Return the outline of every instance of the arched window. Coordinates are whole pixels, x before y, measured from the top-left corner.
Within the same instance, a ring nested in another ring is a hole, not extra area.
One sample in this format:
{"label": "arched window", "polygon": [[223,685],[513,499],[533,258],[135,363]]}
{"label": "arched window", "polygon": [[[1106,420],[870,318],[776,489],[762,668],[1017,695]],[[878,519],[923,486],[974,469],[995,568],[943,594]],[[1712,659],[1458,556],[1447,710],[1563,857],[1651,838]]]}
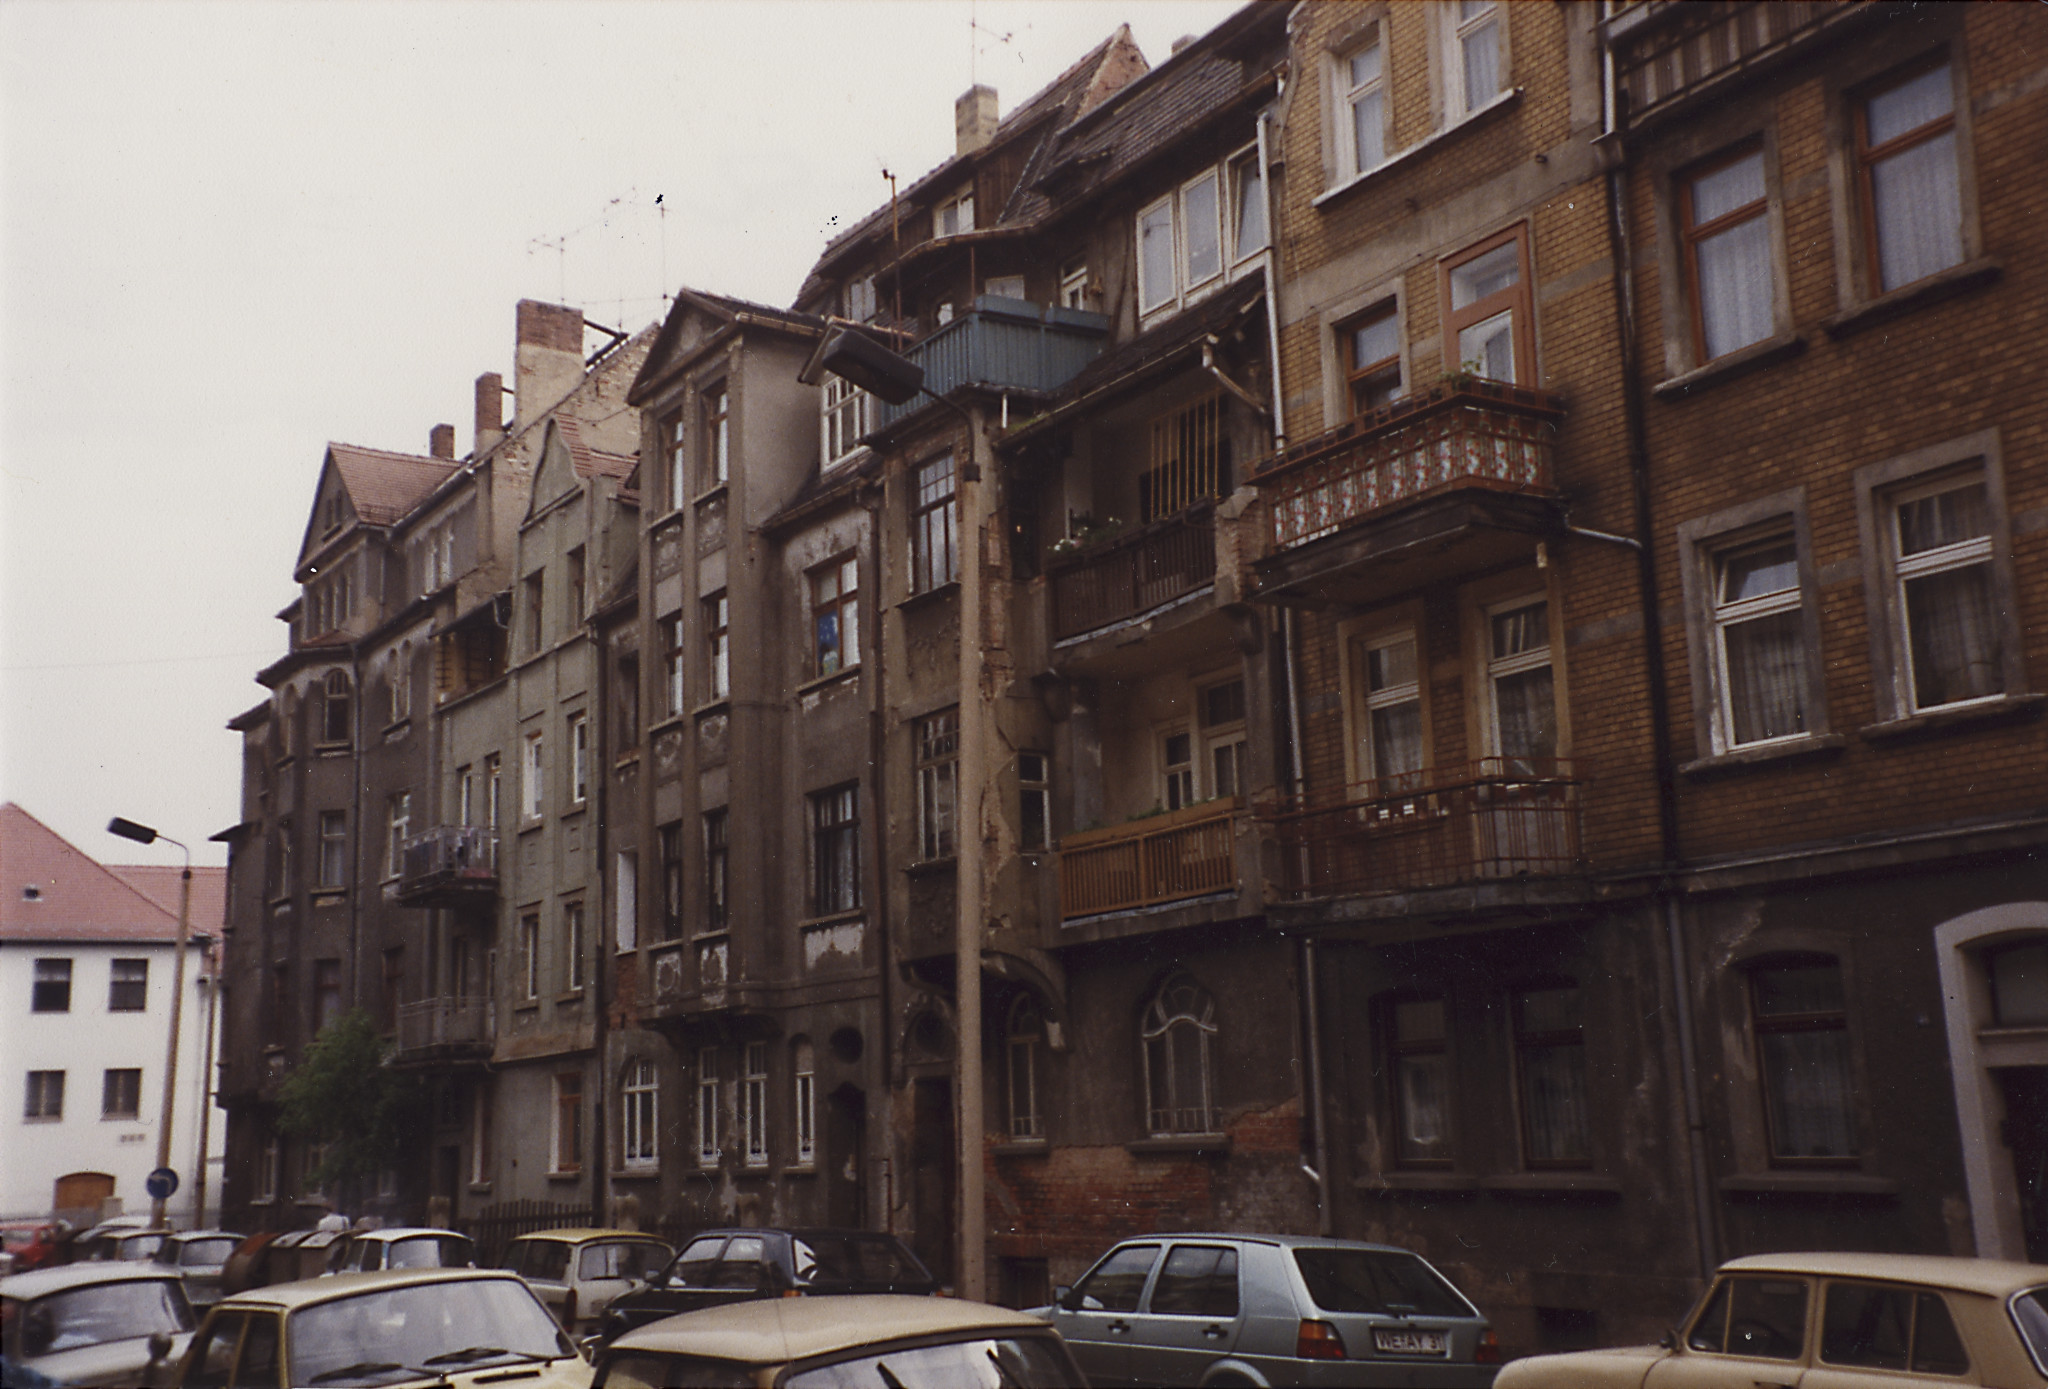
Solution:
{"label": "arched window", "polygon": [[1039,1105],[1039,1072],[1044,1029],[1042,1017],[1037,1001],[1027,993],[1016,998],[1009,1011],[1006,1035],[1009,1126],[1010,1138],[1019,1141],[1039,1141],[1044,1135]]}
{"label": "arched window", "polygon": [[346,671],[334,670],[327,675],[323,692],[322,741],[329,744],[350,742],[351,738],[350,682]]}
{"label": "arched window", "polygon": [[625,1069],[621,1091],[621,1149],[623,1165],[628,1168],[648,1168],[658,1164],[658,1087],[656,1069],[650,1061],[640,1060],[630,1063]]}
{"label": "arched window", "polygon": [[1145,1012],[1142,1030],[1148,1129],[1153,1136],[1215,1132],[1215,1118],[1211,1097],[1210,1070],[1211,1040],[1216,1033],[1213,998],[1184,972],[1175,971],[1162,985]]}

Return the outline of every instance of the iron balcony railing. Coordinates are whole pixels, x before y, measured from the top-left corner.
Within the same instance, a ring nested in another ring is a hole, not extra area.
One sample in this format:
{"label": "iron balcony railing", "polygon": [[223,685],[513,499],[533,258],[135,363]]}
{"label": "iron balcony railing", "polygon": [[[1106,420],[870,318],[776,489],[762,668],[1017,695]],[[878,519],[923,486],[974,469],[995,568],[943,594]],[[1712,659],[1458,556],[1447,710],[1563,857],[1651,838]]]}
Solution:
{"label": "iron balcony railing", "polygon": [[400,1004],[397,1011],[397,1045],[400,1056],[444,1049],[487,1049],[493,1041],[489,1000],[482,996],[444,996]]}
{"label": "iron balcony railing", "polygon": [[1061,914],[1068,920],[1106,912],[1146,907],[1235,889],[1239,883],[1234,853],[1235,826],[1242,807],[1236,798],[1222,798],[1118,826],[1066,835],[1059,844]]}
{"label": "iron balcony railing", "polygon": [[498,888],[498,839],[496,830],[483,827],[457,825],[437,827],[404,842],[398,897],[403,901],[441,894],[492,893]]}
{"label": "iron balcony railing", "polygon": [[1637,126],[1681,105],[1697,93],[1740,72],[1752,71],[1801,47],[1823,31],[1874,17],[1880,7],[1837,0],[1645,0],[1618,8],[1603,24],[1604,35],[1615,56],[1615,81],[1622,98],[1624,121]]}
{"label": "iron balcony railing", "polygon": [[1217,569],[1213,519],[1206,508],[1152,524],[1135,532],[1069,555],[1054,555],[1048,570],[1054,640],[1076,637],[1153,610],[1212,583]]}
{"label": "iron balcony railing", "polygon": [[1507,879],[1568,874],[1580,867],[1579,779],[1566,759],[1495,758],[1363,783],[1336,797],[1282,803],[1262,813],[1277,840],[1284,893],[1294,899],[1425,889]]}
{"label": "iron balcony railing", "polygon": [[[963,385],[1051,394],[1099,356],[1109,331],[1109,318],[1099,314],[993,296],[976,298],[972,309],[940,327],[904,354],[925,369],[924,388],[941,396]],[[881,430],[930,403],[929,395],[918,395],[899,405],[876,401],[873,428]]]}

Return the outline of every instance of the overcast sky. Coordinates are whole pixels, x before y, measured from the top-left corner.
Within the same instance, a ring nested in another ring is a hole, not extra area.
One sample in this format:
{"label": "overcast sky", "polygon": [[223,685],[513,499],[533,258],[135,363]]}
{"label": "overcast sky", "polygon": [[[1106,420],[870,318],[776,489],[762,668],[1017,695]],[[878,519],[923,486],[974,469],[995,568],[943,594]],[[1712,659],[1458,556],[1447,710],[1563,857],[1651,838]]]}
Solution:
{"label": "overcast sky", "polygon": [[977,79],[997,88],[1004,115],[1125,21],[1154,65],[1179,35],[1209,29],[1237,6],[1176,0],[777,0],[610,3],[81,3],[77,0],[0,0],[0,767],[0,799],[17,801],[92,855],[122,861],[177,858],[106,836],[110,814],[141,820],[193,845],[197,862],[225,861],[208,836],[238,820],[238,740],[223,724],[264,697],[252,674],[286,649],[280,611],[327,440],[424,453],[433,423],[456,423],[459,452],[470,448],[471,382],[484,370],[511,374],[514,303],[524,296],[578,305],[593,319],[631,331],[661,316],[664,295],[683,283],[786,305],[827,237],[886,200],[885,167],[906,184],[952,153],[952,101]]}

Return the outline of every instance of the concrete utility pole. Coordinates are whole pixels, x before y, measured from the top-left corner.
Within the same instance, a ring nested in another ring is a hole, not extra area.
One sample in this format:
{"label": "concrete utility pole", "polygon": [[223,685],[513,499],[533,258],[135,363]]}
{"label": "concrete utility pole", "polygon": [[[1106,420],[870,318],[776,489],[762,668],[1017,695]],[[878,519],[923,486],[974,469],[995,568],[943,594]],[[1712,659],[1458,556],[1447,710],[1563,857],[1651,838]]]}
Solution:
{"label": "concrete utility pole", "polygon": [[[108,825],[109,833],[147,845],[160,839],[182,850],[185,860],[182,876],[168,1043],[156,1159],[157,1169],[170,1168],[180,1042],[181,1020],[187,947],[190,933],[191,862],[189,846],[146,826],[116,816]],[[154,1228],[165,1227],[167,1197],[153,1197],[151,1223]]]}
{"label": "concrete utility pole", "polygon": [[986,1301],[985,1257],[986,1231],[983,1158],[984,1100],[982,1053],[981,949],[985,911],[983,878],[985,757],[988,725],[982,666],[984,642],[983,577],[985,554],[982,470],[982,419],[976,410],[968,417],[968,462],[959,472],[958,500],[961,522],[962,625],[959,672],[960,724],[957,797],[956,1013],[959,1194],[959,1264],[956,1281],[961,1297]]}

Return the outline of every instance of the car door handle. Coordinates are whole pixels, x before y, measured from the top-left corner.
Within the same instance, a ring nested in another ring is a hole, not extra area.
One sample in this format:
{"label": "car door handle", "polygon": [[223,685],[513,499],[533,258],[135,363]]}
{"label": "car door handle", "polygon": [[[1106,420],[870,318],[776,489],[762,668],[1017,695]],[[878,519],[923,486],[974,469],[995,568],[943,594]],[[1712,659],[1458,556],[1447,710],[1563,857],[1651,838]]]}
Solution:
{"label": "car door handle", "polygon": [[1219,1325],[1211,1325],[1203,1329],[1202,1335],[1207,1338],[1215,1340],[1223,1339],[1227,1334],[1226,1329]]}
{"label": "car door handle", "polygon": [[1796,1385],[1788,1382],[1755,1380],[1753,1384],[1756,1389],[1796,1389]]}
{"label": "car door handle", "polygon": [[1106,1329],[1114,1333],[1127,1333],[1130,1329],[1129,1324],[1121,1319],[1116,1319],[1109,1322]]}

